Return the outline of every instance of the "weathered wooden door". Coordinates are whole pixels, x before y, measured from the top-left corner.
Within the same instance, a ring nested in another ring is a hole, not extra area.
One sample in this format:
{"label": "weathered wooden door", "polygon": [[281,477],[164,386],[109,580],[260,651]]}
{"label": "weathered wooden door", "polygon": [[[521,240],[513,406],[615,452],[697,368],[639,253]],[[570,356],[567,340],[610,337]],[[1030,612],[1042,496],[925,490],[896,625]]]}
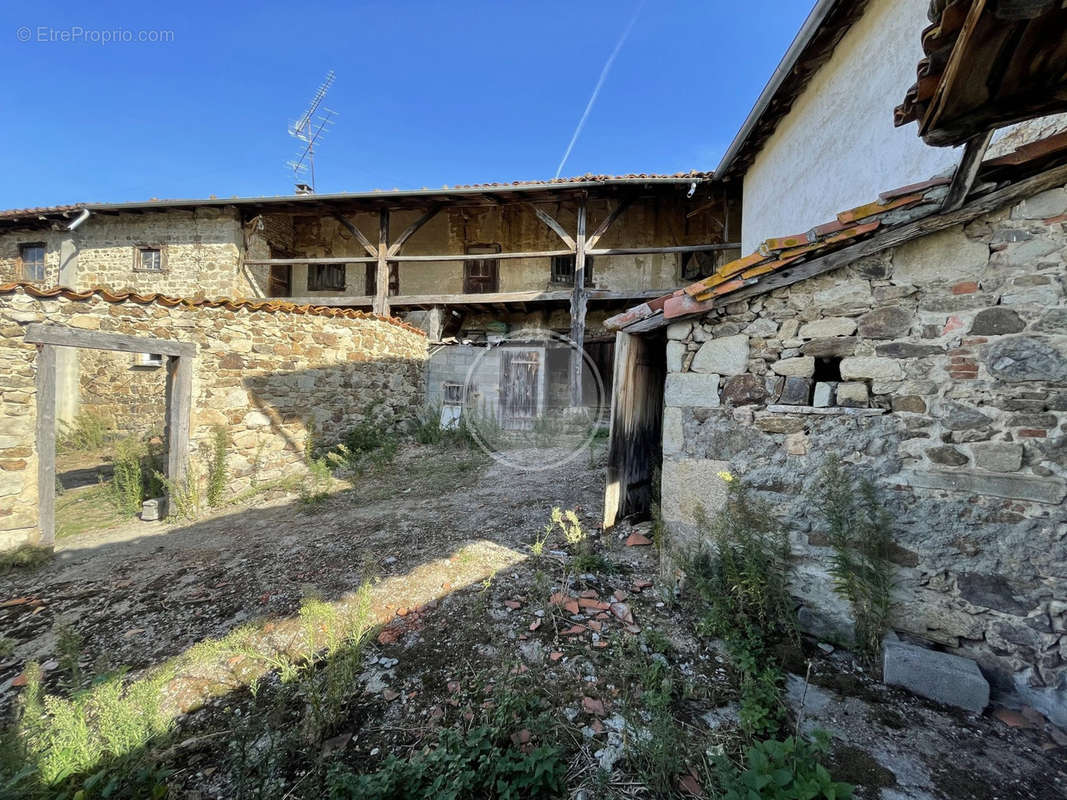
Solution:
{"label": "weathered wooden door", "polygon": [[541,351],[504,348],[500,352],[500,399],[501,423],[504,428],[513,430],[531,428],[539,410],[539,391],[541,363]]}
{"label": "weathered wooden door", "polygon": [[620,519],[635,514],[647,514],[651,509],[654,476],[662,461],[662,440],[663,391],[666,374],[665,341],[663,335],[632,335],[619,331],[616,338],[611,421],[608,449],[607,480],[604,511],[604,528],[609,529]]}

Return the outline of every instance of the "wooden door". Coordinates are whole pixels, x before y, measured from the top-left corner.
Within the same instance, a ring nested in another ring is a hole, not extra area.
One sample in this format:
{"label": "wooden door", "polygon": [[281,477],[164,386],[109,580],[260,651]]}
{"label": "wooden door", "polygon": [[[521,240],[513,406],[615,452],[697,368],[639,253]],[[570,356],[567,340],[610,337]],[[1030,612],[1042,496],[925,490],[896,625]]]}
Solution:
{"label": "wooden door", "polygon": [[[499,291],[499,263],[496,259],[487,260],[464,261],[464,293],[473,294],[495,293]],[[490,244],[488,245],[469,245],[466,249],[468,254],[491,254],[500,252],[500,244]]]}
{"label": "wooden door", "polygon": [[663,391],[666,375],[665,338],[662,334],[645,336],[628,334],[620,331],[616,336],[612,403],[604,513],[604,528],[609,529],[620,519],[633,515],[647,515],[651,509],[654,476],[662,462],[662,439]]}
{"label": "wooden door", "polygon": [[539,410],[539,383],[541,364],[541,354],[538,350],[505,349],[500,350],[500,398],[501,424],[506,430],[531,429]]}

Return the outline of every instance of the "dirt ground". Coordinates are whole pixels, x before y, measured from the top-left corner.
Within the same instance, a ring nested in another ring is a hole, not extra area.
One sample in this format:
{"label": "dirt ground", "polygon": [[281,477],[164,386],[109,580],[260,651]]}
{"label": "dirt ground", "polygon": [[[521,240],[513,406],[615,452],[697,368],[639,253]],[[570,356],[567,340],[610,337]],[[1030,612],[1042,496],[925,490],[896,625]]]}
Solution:
{"label": "dirt ground", "polygon": [[[0,632],[12,643],[0,658],[0,716],[14,715],[26,663],[40,661],[50,691],[70,691],[61,656],[73,630],[79,643],[75,659],[85,676],[127,668],[129,677],[251,623],[266,631],[295,618],[308,596],[337,604],[368,584],[376,618],[384,624],[361,653],[362,665],[345,714],[321,749],[369,771],[390,754],[403,756],[423,746],[434,729],[471,720],[486,703],[486,685],[510,679],[533,681],[548,699],[554,738],[568,744],[568,795],[581,798],[663,796],[687,788],[675,780],[669,790],[651,791],[633,764],[630,723],[621,716],[638,688],[627,660],[639,657],[661,660],[686,688],[677,723],[681,731],[706,743],[708,753],[729,751],[736,739],[737,691],[728,661],[716,644],[698,636],[689,606],[659,573],[655,546],[626,546],[629,524],[601,538],[602,455],[584,455],[554,470],[520,473],[469,450],[404,446],[393,463],[319,502],[306,504],[291,494],[266,495],[192,523],[126,522],[114,529],[62,539],[53,561],[34,571],[0,575]],[[787,696],[804,729],[819,727],[832,734],[831,772],[856,787],[860,798],[1047,798],[1067,796],[1066,740],[1040,719],[968,714],[945,709],[875,683],[843,652],[810,641],[790,671]],[[170,797],[197,799],[250,796],[222,766],[229,752],[218,738],[254,699],[233,658],[221,671],[186,680],[175,689],[176,730],[157,757],[171,768]],[[566,561],[551,538],[539,557],[535,545],[554,507],[573,509],[592,538],[600,564],[576,576],[571,593],[580,606],[557,613],[552,602]],[[280,796],[300,797],[304,771],[290,764],[282,771]],[[519,730],[519,742],[542,733]]]}

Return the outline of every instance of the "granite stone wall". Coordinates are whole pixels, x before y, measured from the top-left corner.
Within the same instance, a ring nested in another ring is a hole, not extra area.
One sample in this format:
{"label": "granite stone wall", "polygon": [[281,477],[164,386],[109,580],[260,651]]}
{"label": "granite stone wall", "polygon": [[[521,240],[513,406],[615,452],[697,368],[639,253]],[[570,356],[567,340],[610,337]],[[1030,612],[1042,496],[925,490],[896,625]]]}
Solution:
{"label": "granite stone wall", "polygon": [[[195,343],[190,460],[203,466],[214,425],[225,426],[232,440],[227,459],[230,494],[238,494],[259,483],[301,474],[305,471],[304,446],[310,430],[320,443],[336,442],[350,428],[369,418],[388,429],[404,426],[423,402],[426,341],[424,334],[398,321],[355,312],[300,313],[280,310],[252,310],[247,306],[190,306],[182,304],[109,302],[96,293],[85,300],[62,296],[37,298],[18,288],[0,294],[0,474],[0,547],[18,544],[34,537],[37,523],[37,459],[34,442],[36,349],[24,341],[26,325],[39,322],[98,331]],[[91,354],[81,365],[93,365]]]}
{"label": "granite stone wall", "polygon": [[662,508],[674,552],[694,547],[704,534],[695,521],[697,506],[714,513],[724,501],[719,471],[728,468],[757,489],[790,532],[796,559],[795,591],[803,625],[821,636],[849,640],[853,623],[848,605],[830,591],[827,543],[808,498],[827,455],[838,454],[854,472],[874,478],[894,519],[896,574],[894,628],[977,660],[997,689],[1016,692],[1062,724],[1067,723],[1067,301],[1067,192],[1060,187],[957,228],[935,233],[836,271],[715,310],[696,322],[681,321],[668,328]]}
{"label": "granite stone wall", "polygon": [[165,423],[165,409],[166,369],[164,364],[147,364],[139,354],[94,350],[83,350],[78,354],[77,369],[78,413],[86,413],[107,421],[109,430],[125,434],[162,434]]}

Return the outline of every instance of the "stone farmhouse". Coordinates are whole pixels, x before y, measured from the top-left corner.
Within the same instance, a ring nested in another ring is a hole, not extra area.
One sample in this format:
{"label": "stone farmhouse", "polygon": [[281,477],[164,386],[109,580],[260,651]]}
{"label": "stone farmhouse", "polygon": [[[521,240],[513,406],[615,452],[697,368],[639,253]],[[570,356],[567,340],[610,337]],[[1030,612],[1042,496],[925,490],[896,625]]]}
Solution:
{"label": "stone farmhouse", "polygon": [[[652,471],[662,469],[662,514],[675,554],[693,549],[704,534],[700,516],[722,509],[727,494],[721,471],[743,476],[789,522],[801,623],[820,636],[848,642],[854,633],[850,606],[828,590],[830,544],[807,514],[821,465],[833,454],[876,482],[893,511],[896,554],[893,626],[898,631],[977,661],[995,689],[1040,709],[1059,724],[1067,723],[1067,274],[1067,138],[1063,115],[992,130],[1048,111],[1046,96],[1064,98],[1063,10],[1055,3],[1032,3],[1025,14],[980,3],[933,3],[915,88],[915,58],[926,2],[820,3],[719,166],[716,178],[743,182],[742,257],[720,268],[715,275],[635,306],[605,324],[619,331],[605,523],[648,509]],[[863,65],[873,52],[888,56],[875,72]],[[1042,86],[1042,101],[1034,106],[1033,87]],[[848,92],[848,105],[826,102]]]}
{"label": "stone farmhouse", "polygon": [[[0,282],[26,281],[42,287],[59,286],[195,298],[279,298],[292,305],[356,309],[396,315],[424,329],[432,341],[478,343],[518,330],[541,329],[571,336],[589,358],[544,358],[540,406],[599,403],[580,374],[584,362],[610,377],[615,334],[605,331],[602,321],[636,301],[658,295],[686,280],[708,275],[738,253],[739,201],[703,172],[680,175],[589,176],[568,180],[355,194],[84,205],[0,212]],[[85,405],[98,408],[103,402],[89,384],[113,386],[120,366],[135,385],[145,380],[145,363],[134,361],[105,370],[62,364],[60,417],[68,418]],[[441,403],[444,385],[461,386],[478,348],[448,348],[433,361],[430,402]]]}
{"label": "stone farmhouse", "polygon": [[[329,436],[370,416],[396,426],[421,405],[463,403],[468,371],[479,353],[518,347],[526,354],[516,390],[494,399],[510,415],[600,404],[589,390],[589,374],[599,372],[610,388],[611,425],[604,524],[651,512],[659,488],[668,559],[702,544],[701,514],[723,508],[722,471],[734,472],[769,500],[790,529],[801,623],[817,635],[848,642],[853,626],[849,607],[830,590],[827,543],[807,518],[813,481],[831,453],[876,482],[894,510],[897,566],[893,625],[905,636],[975,660],[999,692],[1020,697],[1063,726],[1067,717],[1067,122],[1067,58],[1063,3],[960,0],[819,0],[715,172],[616,176],[351,194],[87,204],[0,212],[0,412],[0,537],[50,543],[55,420],[92,407],[166,424],[172,477],[220,423],[231,427],[237,483],[299,471],[309,431]],[[531,328],[567,335],[577,347],[563,357],[540,348]]]}

